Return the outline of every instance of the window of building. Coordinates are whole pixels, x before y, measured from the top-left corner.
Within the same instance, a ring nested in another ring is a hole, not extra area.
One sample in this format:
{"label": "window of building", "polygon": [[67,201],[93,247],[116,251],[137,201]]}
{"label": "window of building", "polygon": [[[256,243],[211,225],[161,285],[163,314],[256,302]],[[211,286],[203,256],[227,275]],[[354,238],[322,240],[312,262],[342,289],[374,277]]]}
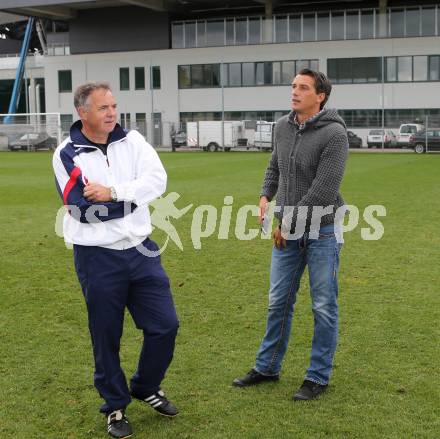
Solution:
{"label": "window of building", "polygon": [[225,44],[225,32],[224,27],[225,25],[224,20],[207,20],[207,46],[221,46]]}
{"label": "window of building", "polygon": [[359,83],[380,82],[382,77],[382,71],[381,58],[377,57],[366,57],[364,58],[352,58],[328,59],[328,75],[332,82],[340,84],[351,83]]}
{"label": "window of building", "polygon": [[289,85],[291,84],[296,72],[295,71],[295,61],[283,61],[282,64],[281,83],[284,84]]}
{"label": "window of building", "polygon": [[130,119],[130,113],[120,113],[120,123],[121,127],[125,129],[129,129],[131,128]]}
{"label": "window of building", "polygon": [[228,73],[229,81],[229,86],[240,86],[242,85],[241,80],[241,63],[230,63],[229,65],[228,63],[229,69]]}
{"label": "window of building", "polygon": [[255,81],[255,63],[251,62],[249,63],[242,63],[242,85],[245,86],[254,86],[256,82]]}
{"label": "window of building", "polygon": [[152,66],[151,69],[151,79],[152,89],[160,89],[161,87],[161,77],[160,66]]}
{"label": "window of building", "polygon": [[421,35],[428,36],[435,35],[436,31],[436,24],[435,7],[422,7],[421,12]]}
{"label": "window of building", "polygon": [[397,58],[395,57],[388,57],[386,60],[386,79],[388,82],[392,82],[397,81]]}
{"label": "window of building", "polygon": [[362,10],[361,13],[361,38],[364,39],[370,39],[375,37],[375,24],[374,20],[375,12],[374,10],[365,10],[367,11]]}
{"label": "window of building", "polygon": [[315,41],[316,37],[315,35],[316,25],[315,20],[316,22],[315,15],[316,14],[303,14],[303,30],[302,37],[303,41]]}
{"label": "window of building", "polygon": [[420,10],[417,6],[417,8],[406,8],[405,15],[405,36],[420,36]]}
{"label": "window of building", "polygon": [[146,113],[137,113],[135,114],[136,126],[136,130],[137,130],[146,138],[147,132]]}
{"label": "window of building", "polygon": [[184,39],[183,35],[184,29],[184,24],[179,22],[180,23],[173,23],[172,26],[172,42],[173,48],[183,48],[184,46]]}
{"label": "window of building", "polygon": [[236,19],[235,22],[235,44],[238,45],[243,45],[247,44],[247,19]]}
{"label": "window of building", "polygon": [[301,15],[291,15],[289,18],[289,41],[292,42],[299,42],[302,40],[301,23]]}
{"label": "window of building", "polygon": [[135,67],[135,89],[138,90],[144,90],[145,88],[145,68],[143,67]]}
{"label": "window of building", "polygon": [[259,17],[258,17],[249,18],[248,26],[249,28],[249,44],[260,44],[261,42],[261,18]]}
{"label": "window of building", "polygon": [[58,82],[59,92],[71,92],[72,90],[72,74],[71,70],[62,70],[58,71]]}
{"label": "window of building", "polygon": [[403,37],[405,34],[405,13],[404,9],[391,9],[389,13],[390,15],[390,37]]}
{"label": "window of building", "polygon": [[439,81],[440,79],[440,56],[436,55],[437,56],[430,56],[429,59],[429,80],[434,81]]}
{"label": "window of building", "polygon": [[275,40],[277,43],[281,43],[288,42],[288,17],[286,16],[276,16],[275,19]]}
{"label": "window of building", "polygon": [[71,114],[60,114],[61,129],[63,133],[69,133],[71,125],[72,125],[73,121],[73,115]]}
{"label": "window of building", "polygon": [[178,66],[178,84],[179,88],[190,88],[191,86],[190,66],[188,65],[180,65],[182,66]]}
{"label": "window of building", "polygon": [[397,73],[398,80],[399,82],[412,81],[412,57],[410,56],[407,56],[403,57],[398,57],[397,59],[398,75]]}
{"label": "window of building", "polygon": [[129,68],[121,68],[119,69],[120,77],[120,90],[129,90],[130,87],[129,82]]}
{"label": "window of building", "polygon": [[358,11],[347,11],[346,16],[346,39],[359,39],[359,34],[360,12]]}
{"label": "window of building", "polygon": [[226,22],[226,45],[234,45],[235,41],[235,23],[234,19],[227,19]]}
{"label": "window of building", "polygon": [[197,21],[197,47],[206,47],[207,42],[206,39],[206,21],[202,20],[204,21]]}
{"label": "window of building", "polygon": [[413,59],[413,80],[416,81],[427,81],[428,77],[428,57],[426,56],[414,56]]}
{"label": "window of building", "polygon": [[344,12],[332,12],[331,17],[331,40],[343,40],[345,36],[344,35]]}
{"label": "window of building", "polygon": [[330,38],[330,19],[328,11],[327,13],[318,13],[317,16],[317,39],[320,40],[329,40]]}
{"label": "window of building", "polygon": [[281,76],[281,62],[273,62],[272,65],[272,72],[273,84],[276,85],[280,84],[282,83]]}
{"label": "window of building", "polygon": [[185,47],[187,48],[196,47],[196,23],[194,22],[188,22],[186,23],[185,24]]}

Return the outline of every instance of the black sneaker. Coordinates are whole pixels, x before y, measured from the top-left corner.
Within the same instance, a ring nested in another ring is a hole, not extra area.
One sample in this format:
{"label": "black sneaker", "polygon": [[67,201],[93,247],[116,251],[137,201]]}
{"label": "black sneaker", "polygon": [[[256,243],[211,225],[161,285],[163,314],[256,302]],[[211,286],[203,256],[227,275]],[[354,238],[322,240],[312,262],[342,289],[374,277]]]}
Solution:
{"label": "black sneaker", "polygon": [[139,400],[149,405],[162,415],[169,417],[173,417],[177,416],[179,412],[172,402],[167,399],[163,391],[159,389],[159,391],[147,397],[143,398],[135,393],[131,393],[134,398]]}
{"label": "black sneaker", "polygon": [[232,384],[239,387],[243,387],[255,385],[263,382],[278,381],[279,379],[279,375],[263,375],[258,372],[254,369],[252,369],[243,377],[234,379]]}
{"label": "black sneaker", "polygon": [[131,437],[133,433],[132,428],[126,416],[125,415],[124,410],[115,410],[107,415],[108,433],[111,437],[116,438],[122,439]]}
{"label": "black sneaker", "polygon": [[301,386],[295,394],[294,393],[293,400],[296,401],[306,401],[315,399],[327,389],[328,385],[323,385],[313,382],[309,380],[305,380]]}

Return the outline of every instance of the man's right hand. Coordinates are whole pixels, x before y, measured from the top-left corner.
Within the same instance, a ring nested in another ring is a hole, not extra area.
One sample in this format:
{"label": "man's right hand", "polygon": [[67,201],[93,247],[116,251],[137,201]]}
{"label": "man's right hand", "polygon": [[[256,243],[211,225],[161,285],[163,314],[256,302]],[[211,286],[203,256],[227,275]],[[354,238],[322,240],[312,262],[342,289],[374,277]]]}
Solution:
{"label": "man's right hand", "polygon": [[273,234],[274,244],[276,248],[280,250],[286,247],[286,241],[283,237],[281,231],[282,230],[278,227],[274,230]]}
{"label": "man's right hand", "polygon": [[262,196],[260,199],[259,206],[259,220],[260,224],[262,224],[264,219],[265,214],[267,210],[269,201],[266,196]]}

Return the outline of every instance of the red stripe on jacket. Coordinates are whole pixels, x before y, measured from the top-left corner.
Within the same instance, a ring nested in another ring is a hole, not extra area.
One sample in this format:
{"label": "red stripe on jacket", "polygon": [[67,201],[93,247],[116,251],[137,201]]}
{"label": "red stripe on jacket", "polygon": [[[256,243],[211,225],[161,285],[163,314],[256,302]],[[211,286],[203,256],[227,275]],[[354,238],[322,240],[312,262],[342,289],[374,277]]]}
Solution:
{"label": "red stripe on jacket", "polygon": [[81,169],[77,167],[74,167],[70,175],[70,178],[65,187],[63,194],[63,200],[65,205],[69,204],[68,203],[68,197],[71,191],[76,184],[78,178],[81,173]]}

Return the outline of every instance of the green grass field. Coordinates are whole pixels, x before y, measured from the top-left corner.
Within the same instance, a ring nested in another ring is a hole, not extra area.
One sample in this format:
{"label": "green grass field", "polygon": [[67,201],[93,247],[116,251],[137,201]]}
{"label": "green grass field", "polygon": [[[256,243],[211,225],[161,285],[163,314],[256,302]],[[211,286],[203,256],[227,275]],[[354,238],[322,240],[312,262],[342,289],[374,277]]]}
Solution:
{"label": "green grass field", "polygon": [[[265,326],[271,241],[258,239],[241,242],[234,237],[234,223],[228,240],[218,240],[216,234],[202,241],[202,249],[194,250],[190,239],[191,213],[175,223],[183,242],[184,252],[171,243],[161,258],[170,278],[181,324],[173,362],[163,386],[182,413],[174,420],[165,419],[135,401],[127,410],[137,438],[160,438],[439,438],[440,426],[440,293],[440,189],[439,180],[440,156],[407,154],[351,154],[342,189],[345,200],[363,210],[368,204],[384,204],[388,215],[382,219],[386,232],[380,241],[362,241],[359,229],[367,224],[361,219],[359,226],[345,236],[340,275],[340,338],[330,390],[320,399],[309,403],[292,403],[291,396],[302,381],[308,362],[312,331],[312,317],[306,278],[301,286],[290,344],[280,382],[249,389],[232,388],[231,379],[250,370]],[[1,302],[0,327],[0,433],[2,438],[107,438],[104,417],[97,412],[101,402],[92,384],[93,363],[84,302],[73,268],[72,253],[54,233],[55,215],[61,204],[54,186],[49,153],[0,153],[0,217],[1,231],[0,298]],[[168,190],[182,194],[177,206],[214,204],[220,212],[225,194],[234,196],[234,214],[241,205],[256,203],[268,155],[261,153],[206,154],[163,153],[161,157],[169,175]],[[121,354],[127,377],[134,372],[142,337],[127,314]],[[160,243],[164,236],[153,234]],[[250,216],[248,226],[254,225]]]}

